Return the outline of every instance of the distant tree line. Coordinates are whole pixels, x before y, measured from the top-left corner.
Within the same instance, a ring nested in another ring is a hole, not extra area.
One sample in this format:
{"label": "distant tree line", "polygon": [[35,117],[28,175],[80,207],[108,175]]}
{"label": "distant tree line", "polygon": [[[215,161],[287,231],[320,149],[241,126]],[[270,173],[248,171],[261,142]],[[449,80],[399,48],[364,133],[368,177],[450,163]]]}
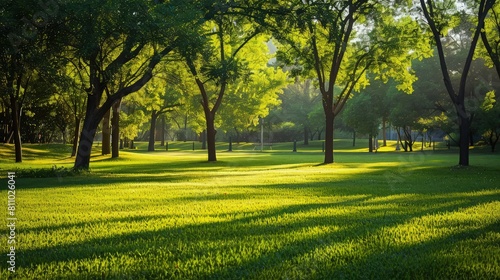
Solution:
{"label": "distant tree line", "polygon": [[102,144],[102,153],[118,158],[120,149],[138,139],[149,139],[153,151],[155,141],[199,139],[205,143],[209,161],[217,161],[215,141],[219,139],[238,141],[255,141],[259,123],[264,123],[271,141],[325,139],[325,163],[334,163],[333,148],[334,128],[372,137],[392,126],[398,133],[398,140],[404,149],[410,151],[415,140],[414,134],[429,138],[437,131],[444,133],[460,148],[459,165],[469,165],[469,146],[483,140],[494,149],[500,135],[500,106],[497,101],[499,83],[500,5],[493,0],[463,1],[416,1],[374,0],[328,1],[232,0],[228,1],[64,0],[3,1],[0,10],[0,101],[1,141],[15,144],[15,162],[22,162],[22,143],[53,142],[71,143],[76,168],[89,169],[91,148],[97,138]]}

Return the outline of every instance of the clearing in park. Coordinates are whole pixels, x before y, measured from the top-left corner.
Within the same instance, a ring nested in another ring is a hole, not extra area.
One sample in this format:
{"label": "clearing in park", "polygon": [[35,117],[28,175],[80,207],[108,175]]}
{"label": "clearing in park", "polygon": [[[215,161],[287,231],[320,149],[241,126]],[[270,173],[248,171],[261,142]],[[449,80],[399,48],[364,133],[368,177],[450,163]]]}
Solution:
{"label": "clearing in park", "polygon": [[[274,145],[272,150],[254,151],[251,144],[234,145],[234,152],[224,152],[227,143],[218,143],[218,162],[208,164],[205,151],[190,151],[187,144],[173,142],[169,151],[146,152],[147,143],[139,143],[136,150],[122,151],[119,159],[112,160],[97,153],[92,159],[90,173],[77,173],[70,170],[74,159],[68,157],[68,145],[24,145],[25,161],[21,164],[12,164],[12,146],[0,145],[3,186],[7,185],[9,172],[16,172],[15,273],[6,268],[11,246],[5,238],[1,250],[3,266],[0,278],[31,279],[499,279],[500,269],[500,156],[476,148],[471,151],[471,167],[456,168],[457,151],[393,152],[393,146],[371,153],[348,147],[347,141],[337,140],[334,165],[321,165],[322,155],[318,142],[312,143],[310,149],[300,146],[297,153],[291,152],[291,143]],[[1,189],[3,210],[8,208],[8,189]],[[3,237],[8,237],[10,229],[4,225],[0,231]]]}

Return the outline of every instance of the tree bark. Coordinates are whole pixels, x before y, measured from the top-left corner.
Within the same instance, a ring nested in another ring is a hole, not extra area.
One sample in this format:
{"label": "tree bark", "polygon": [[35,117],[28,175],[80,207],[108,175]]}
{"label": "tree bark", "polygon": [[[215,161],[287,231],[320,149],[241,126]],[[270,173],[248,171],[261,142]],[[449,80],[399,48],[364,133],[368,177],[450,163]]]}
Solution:
{"label": "tree bark", "polygon": [[214,120],[213,116],[210,114],[206,116],[206,118],[207,130],[206,130],[208,154],[208,160],[209,162],[213,162],[217,161],[215,140],[216,138],[216,131],[214,125]]}
{"label": "tree bark", "polygon": [[102,155],[107,155],[111,153],[110,147],[111,145],[110,137],[111,137],[110,116],[110,110],[108,110],[104,116],[103,118],[102,125]]}
{"label": "tree bark", "polygon": [[85,117],[80,135],[80,139],[77,152],[75,159],[74,169],[89,169],[92,147],[97,128],[104,115],[105,111],[101,111],[99,114],[98,107],[100,100],[100,93],[102,94],[103,89],[98,88],[94,88],[91,93],[88,94],[87,99],[87,105],[86,110]]}
{"label": "tree bark", "polygon": [[373,136],[370,132],[369,137],[369,146],[368,144],[369,148],[369,152],[372,153],[373,153]]}
{"label": "tree bark", "polygon": [[88,169],[90,164],[90,160],[94,138],[95,136],[99,121],[95,121],[95,118],[89,117],[84,122],[80,136],[80,140],[79,142],[78,149],[75,161],[75,169]]}
{"label": "tree bark", "polygon": [[111,119],[112,127],[112,158],[118,158],[119,156],[120,144],[120,140],[119,123],[120,115],[121,103],[122,99],[121,98],[115,102],[112,107],[112,121]]}
{"label": "tree bark", "polygon": [[455,107],[456,112],[458,115],[460,136],[459,143],[460,152],[459,153],[459,166],[469,166],[469,144],[470,120],[465,107],[465,90],[468,76],[478,41],[484,28],[484,21],[487,16],[489,11],[496,2],[493,0],[483,0],[479,1],[479,8],[477,20],[477,24],[474,30],[467,56],[461,73],[460,82],[458,89],[458,95],[455,90],[447,67],[444,51],[441,39],[441,32],[437,26],[434,18],[432,2],[430,1],[420,0],[423,13],[432,32],[438,53],[442,73],[445,86],[449,96]]}
{"label": "tree bark", "polygon": [[161,145],[162,147],[165,146],[165,139],[166,129],[165,118],[167,117],[163,116],[162,115],[161,122]]}
{"label": "tree bark", "polygon": [[149,134],[149,138],[148,151],[153,151],[155,150],[154,146],[155,142],[155,136],[156,126],[157,116],[158,118],[157,112],[156,110],[152,110],[151,117],[150,130]]}
{"label": "tree bark", "polygon": [[334,120],[335,116],[333,112],[334,111],[330,111],[326,110],[325,115],[325,122],[326,126],[325,131],[325,149],[324,160],[324,164],[329,164],[334,162],[333,148],[333,141],[334,137],[333,133],[334,127]]}
{"label": "tree bark", "polygon": [[459,166],[469,166],[469,149],[470,121],[469,119],[466,115],[458,113],[459,121],[459,129],[460,133],[459,146],[460,151],[459,152]]}
{"label": "tree bark", "polygon": [[386,134],[387,128],[387,123],[386,118],[384,115],[382,122],[382,127],[383,141],[383,145],[384,147],[387,146],[387,138]]}
{"label": "tree bark", "polygon": [[15,162],[19,163],[22,162],[22,145],[20,129],[20,123],[19,104],[13,93],[11,91],[10,95],[11,109],[11,115],[13,122],[12,129],[15,148]]}

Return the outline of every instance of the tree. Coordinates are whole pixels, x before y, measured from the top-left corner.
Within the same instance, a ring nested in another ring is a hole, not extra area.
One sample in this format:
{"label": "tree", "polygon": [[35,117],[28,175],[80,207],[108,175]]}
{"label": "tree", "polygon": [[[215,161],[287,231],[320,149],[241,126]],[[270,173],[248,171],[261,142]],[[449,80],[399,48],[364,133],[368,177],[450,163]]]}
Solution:
{"label": "tree", "polygon": [[[148,151],[154,151],[154,145],[156,136],[157,118],[171,111],[176,107],[181,106],[181,98],[182,92],[178,90],[178,87],[181,82],[181,72],[167,67],[163,67],[161,72],[160,70],[142,91],[142,105],[150,115],[149,142],[148,147]],[[174,64],[174,66],[179,66],[179,64]]]}
{"label": "tree", "polygon": [[225,101],[221,106],[219,115],[221,120],[220,128],[226,132],[231,131],[235,131],[238,139],[241,131],[247,130],[253,128],[258,125],[259,119],[268,116],[270,109],[280,104],[279,96],[288,83],[287,75],[280,69],[267,65],[272,56],[265,42],[266,37],[259,37],[247,43],[247,47],[241,50],[241,56],[247,60],[250,69],[252,69],[247,78],[238,80],[238,81],[228,86]]}
{"label": "tree", "polygon": [[481,57],[489,57],[492,64],[496,69],[498,77],[500,78],[500,14],[500,3],[493,1],[493,5],[491,9],[491,13],[485,17],[484,27],[481,31],[481,39],[483,43],[485,53],[481,54]]}
{"label": "tree", "polygon": [[481,107],[481,110],[478,115],[478,120],[480,131],[482,132],[483,138],[491,147],[491,151],[494,152],[496,145],[500,139],[500,104],[497,100],[493,91],[486,94],[484,101]]}
{"label": "tree", "polygon": [[51,101],[55,104],[59,104],[63,106],[68,114],[71,115],[73,124],[71,127],[72,131],[72,148],[71,157],[76,155],[79,139],[81,123],[85,113],[85,86],[88,82],[85,75],[85,70],[82,64],[74,60],[70,55],[66,55],[63,53],[60,58],[60,59],[67,64],[62,63],[59,73],[58,83],[54,84],[56,88],[55,92],[51,98]]}
{"label": "tree", "polygon": [[137,95],[131,95],[121,104],[121,108],[119,112],[120,116],[119,118],[120,126],[120,137],[125,143],[129,143],[128,147],[133,148],[132,142],[139,134],[140,128],[148,121],[148,117],[142,109],[141,111],[140,100],[139,102],[140,97]]}
{"label": "tree", "polygon": [[284,91],[284,93],[281,97],[282,103],[279,114],[281,121],[289,121],[299,126],[302,130],[304,144],[307,145],[309,140],[309,135],[313,133],[313,121],[310,120],[314,117],[313,112],[321,102],[319,93],[313,85],[313,81],[309,79],[302,82],[296,81],[296,83],[287,87]]}
{"label": "tree", "polygon": [[[340,113],[353,92],[362,88],[367,84],[366,74],[369,70],[386,81],[389,76],[394,76],[397,81],[401,82],[400,88],[410,91],[414,78],[408,70],[411,64],[411,58],[420,57],[428,52],[425,41],[419,38],[420,29],[410,17],[405,16],[395,17],[398,5],[393,1],[308,1],[297,3],[285,17],[275,19],[274,34],[282,43],[278,57],[286,66],[296,65],[291,70],[309,76],[312,71],[317,79],[322,98],[325,120],[325,164],[333,163],[333,133],[335,117]],[[339,85],[342,89],[336,96],[334,88]]]}
{"label": "tree", "polygon": [[[66,28],[65,38],[69,52],[88,69],[87,105],[77,155],[75,161],[75,168],[89,169],[90,156],[96,130],[104,115],[113,105],[124,97],[142,88],[153,77],[153,70],[160,61],[174,50],[178,39],[186,28],[185,24],[196,18],[196,11],[185,6],[191,2],[171,1],[164,3],[155,3],[148,1],[137,0],[123,1],[106,1],[89,0],[85,1],[69,2],[65,8]],[[132,70],[134,72],[124,76],[132,78],[122,82],[115,92],[107,91],[109,85],[117,83],[123,72]]]}
{"label": "tree", "polygon": [[60,51],[59,47],[55,40],[60,22],[57,21],[58,5],[53,6],[34,1],[5,1],[0,9],[0,78],[2,86],[2,101],[9,107],[11,123],[11,133],[15,146],[15,162],[22,162],[21,115],[23,103],[34,91],[32,87],[33,83],[42,79],[50,79],[55,67],[54,55]]}
{"label": "tree", "polygon": [[236,5],[244,3],[217,1],[209,4],[206,17],[207,21],[197,27],[197,39],[184,44],[180,50],[190,72],[199,90],[206,124],[206,133],[208,149],[208,161],[217,161],[215,144],[216,136],[216,131],[215,127],[216,115],[231,84],[236,84],[241,80],[249,80],[251,69],[251,62],[240,54],[242,50],[250,41],[259,37],[261,29],[249,19],[244,10]]}
{"label": "tree", "polygon": [[358,133],[365,134],[369,135],[369,152],[373,152],[373,137],[378,134],[378,130],[380,123],[380,115],[378,115],[373,106],[373,100],[371,95],[365,92],[354,96],[351,101],[347,104],[345,109],[342,115],[347,125],[351,127]]}
{"label": "tree", "polygon": [[473,30],[467,56],[463,64],[463,69],[460,74],[460,81],[458,87],[453,85],[444,50],[442,38],[449,34],[450,29],[454,28],[460,22],[460,18],[454,7],[454,1],[446,1],[420,0],[420,4],[425,20],[437,49],[443,78],[446,90],[454,106],[457,115],[459,126],[459,133],[460,137],[459,142],[460,151],[458,164],[461,166],[469,166],[469,142],[471,121],[471,117],[466,107],[466,92],[467,80],[478,41],[484,26],[485,19],[493,6],[496,0],[480,0],[478,5],[474,8],[477,15],[477,23]]}

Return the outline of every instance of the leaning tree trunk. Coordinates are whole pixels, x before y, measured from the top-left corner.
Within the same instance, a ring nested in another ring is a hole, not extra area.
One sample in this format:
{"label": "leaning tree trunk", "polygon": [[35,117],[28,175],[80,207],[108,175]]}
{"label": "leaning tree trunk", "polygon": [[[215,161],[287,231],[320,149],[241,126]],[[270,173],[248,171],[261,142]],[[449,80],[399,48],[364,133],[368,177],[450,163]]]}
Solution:
{"label": "leaning tree trunk", "polygon": [[94,138],[96,133],[99,122],[99,120],[94,117],[86,117],[84,122],[80,136],[80,139],[76,156],[75,163],[75,169],[89,169],[91,155]]}

